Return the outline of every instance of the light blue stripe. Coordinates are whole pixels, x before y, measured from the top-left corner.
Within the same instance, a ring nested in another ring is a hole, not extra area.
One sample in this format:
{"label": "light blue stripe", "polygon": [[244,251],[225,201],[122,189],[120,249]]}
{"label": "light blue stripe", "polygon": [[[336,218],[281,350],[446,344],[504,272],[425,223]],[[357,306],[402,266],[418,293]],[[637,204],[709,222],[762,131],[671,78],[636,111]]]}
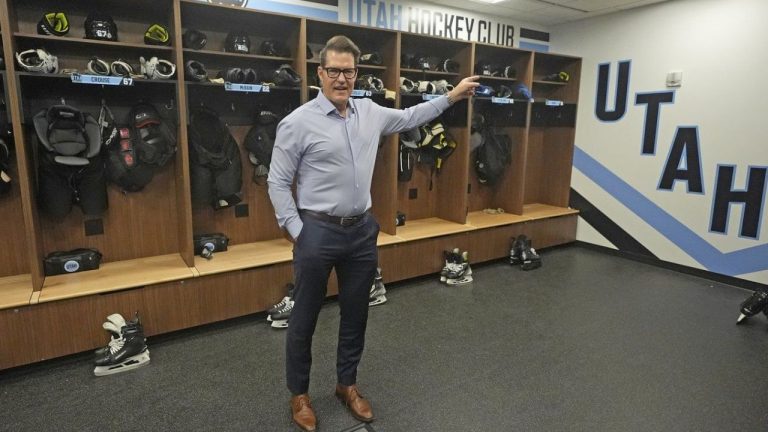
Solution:
{"label": "light blue stripe", "polygon": [[549,46],[541,44],[534,43],[523,41],[521,40],[519,43],[519,47],[522,49],[533,50],[531,51],[548,52],[549,50]]}
{"label": "light blue stripe", "polygon": [[338,21],[338,11],[332,11],[325,9],[314,8],[310,6],[305,6],[289,4],[266,0],[250,0],[245,7],[251,9],[288,14],[333,21]]}
{"label": "light blue stripe", "polygon": [[759,245],[727,253],[722,253],[694,232],[598,162],[576,146],[574,154],[574,167],[585,175],[647,223],[680,248],[709,271],[726,275],[733,276],[760,271],[768,269],[768,244]]}

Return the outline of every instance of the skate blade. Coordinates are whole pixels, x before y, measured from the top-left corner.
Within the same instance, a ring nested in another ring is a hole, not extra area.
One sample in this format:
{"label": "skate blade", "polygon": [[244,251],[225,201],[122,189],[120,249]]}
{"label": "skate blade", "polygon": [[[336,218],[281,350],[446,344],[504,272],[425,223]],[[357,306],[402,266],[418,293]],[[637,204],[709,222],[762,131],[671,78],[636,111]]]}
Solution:
{"label": "skate blade", "polygon": [[473,278],[471,275],[467,275],[463,277],[456,279],[449,279],[447,280],[447,284],[453,286],[469,284],[469,283],[473,282]]}
{"label": "skate blade", "polygon": [[270,322],[272,322],[273,321],[271,315],[268,315],[267,317],[267,321]]}
{"label": "skate blade", "polygon": [[279,329],[288,327],[288,320],[273,320],[270,327]]}
{"label": "skate blade", "polygon": [[127,359],[123,362],[119,364],[106,366],[98,366],[94,368],[94,376],[105,376],[124,372],[144,366],[150,362],[149,350],[148,349],[138,354]]}
{"label": "skate blade", "polygon": [[373,306],[380,305],[388,301],[385,295],[380,295],[369,301],[369,306]]}
{"label": "skate blade", "polygon": [[541,261],[530,261],[528,262],[524,262],[521,266],[522,270],[526,271],[528,270],[532,270],[538,268],[540,268],[542,265]]}

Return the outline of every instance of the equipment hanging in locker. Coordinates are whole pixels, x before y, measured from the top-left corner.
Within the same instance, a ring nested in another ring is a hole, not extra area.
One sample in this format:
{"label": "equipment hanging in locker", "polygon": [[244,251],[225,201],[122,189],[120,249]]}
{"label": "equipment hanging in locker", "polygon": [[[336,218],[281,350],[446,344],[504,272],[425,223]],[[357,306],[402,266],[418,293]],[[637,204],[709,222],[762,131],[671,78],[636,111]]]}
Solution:
{"label": "equipment hanging in locker", "polygon": [[192,111],[188,128],[188,138],[190,149],[190,175],[192,202],[197,206],[211,205],[215,210],[232,206],[242,201],[242,171],[240,153],[237,143],[226,126],[215,111],[201,105]]}

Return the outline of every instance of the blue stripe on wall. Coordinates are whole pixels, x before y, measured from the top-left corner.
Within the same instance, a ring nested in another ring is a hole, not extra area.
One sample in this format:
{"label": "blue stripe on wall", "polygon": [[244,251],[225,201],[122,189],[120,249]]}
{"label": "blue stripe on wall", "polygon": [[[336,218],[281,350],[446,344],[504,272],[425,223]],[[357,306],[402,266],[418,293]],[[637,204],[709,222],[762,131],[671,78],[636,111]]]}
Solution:
{"label": "blue stripe on wall", "polygon": [[574,153],[574,167],[603,189],[707,269],[713,272],[733,276],[760,271],[768,270],[768,244],[759,245],[727,253],[721,252],[707,242],[697,234],[598,162],[577,146]]}
{"label": "blue stripe on wall", "polygon": [[249,0],[248,4],[244,7],[251,9],[296,15],[307,17],[334,21],[338,21],[338,11],[332,11],[325,9],[314,8],[310,6],[304,6],[291,4],[287,4],[268,0]]}
{"label": "blue stripe on wall", "polygon": [[548,52],[549,50],[549,46],[541,44],[534,43],[520,40],[519,45],[520,48],[535,51],[544,52]]}

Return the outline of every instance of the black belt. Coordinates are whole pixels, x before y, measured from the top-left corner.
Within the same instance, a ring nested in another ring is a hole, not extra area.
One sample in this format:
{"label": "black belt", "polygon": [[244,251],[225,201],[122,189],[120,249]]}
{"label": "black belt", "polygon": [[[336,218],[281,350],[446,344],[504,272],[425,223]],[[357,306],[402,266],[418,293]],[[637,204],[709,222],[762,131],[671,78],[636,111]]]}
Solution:
{"label": "black belt", "polygon": [[341,217],[329,215],[325,213],[309,210],[303,209],[299,211],[301,215],[305,215],[323,221],[328,222],[345,227],[347,227],[355,224],[364,218],[368,212],[368,211],[358,215]]}

